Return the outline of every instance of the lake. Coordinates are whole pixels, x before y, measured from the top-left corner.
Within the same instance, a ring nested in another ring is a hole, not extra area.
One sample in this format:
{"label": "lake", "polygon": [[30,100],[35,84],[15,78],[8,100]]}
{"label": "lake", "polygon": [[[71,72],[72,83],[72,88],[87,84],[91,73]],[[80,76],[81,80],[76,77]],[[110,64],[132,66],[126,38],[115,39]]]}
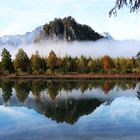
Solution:
{"label": "lake", "polygon": [[112,140],[133,140],[140,139],[140,92],[138,95],[138,91],[140,90],[140,81],[130,80],[101,80],[97,81],[93,80],[89,81],[68,81],[30,80],[32,81],[24,80],[3,81],[0,81],[0,140],[105,140],[103,139]]}

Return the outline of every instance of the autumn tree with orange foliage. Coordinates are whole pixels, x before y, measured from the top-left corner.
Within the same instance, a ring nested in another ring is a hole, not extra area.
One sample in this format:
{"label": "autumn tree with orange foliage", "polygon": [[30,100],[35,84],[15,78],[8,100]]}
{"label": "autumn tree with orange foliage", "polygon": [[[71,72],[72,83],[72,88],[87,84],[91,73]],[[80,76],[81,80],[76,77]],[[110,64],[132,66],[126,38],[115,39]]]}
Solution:
{"label": "autumn tree with orange foliage", "polygon": [[112,67],[112,61],[110,57],[111,56],[106,55],[101,58],[103,66],[103,68],[105,72],[109,72]]}
{"label": "autumn tree with orange foliage", "polygon": [[113,83],[109,81],[105,81],[102,86],[103,87],[101,87],[104,93],[107,94],[108,94],[111,89],[113,89],[114,85]]}

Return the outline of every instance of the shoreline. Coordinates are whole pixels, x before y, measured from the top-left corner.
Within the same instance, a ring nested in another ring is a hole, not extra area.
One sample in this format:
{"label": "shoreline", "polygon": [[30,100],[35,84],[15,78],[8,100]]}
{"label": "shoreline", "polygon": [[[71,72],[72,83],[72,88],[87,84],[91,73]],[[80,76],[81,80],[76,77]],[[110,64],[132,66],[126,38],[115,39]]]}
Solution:
{"label": "shoreline", "polygon": [[18,76],[14,74],[10,74],[12,75],[5,76],[1,76],[1,78],[17,80],[15,79],[27,79],[31,80],[38,79],[55,80],[99,80],[106,79],[104,80],[118,79],[122,80],[124,79],[129,80],[133,79],[131,80],[140,80],[140,74],[71,74],[57,75],[59,74],[53,75],[30,75]]}

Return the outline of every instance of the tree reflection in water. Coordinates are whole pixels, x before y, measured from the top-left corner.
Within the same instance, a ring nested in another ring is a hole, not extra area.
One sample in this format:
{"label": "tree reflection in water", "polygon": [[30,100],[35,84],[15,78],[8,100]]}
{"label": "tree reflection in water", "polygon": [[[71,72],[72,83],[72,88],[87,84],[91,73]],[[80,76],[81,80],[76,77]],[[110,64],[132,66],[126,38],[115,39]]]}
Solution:
{"label": "tree reflection in water", "polygon": [[[134,89],[136,86],[137,82],[135,81],[108,81],[104,80],[96,81],[55,81],[47,80],[49,81],[37,80],[29,80],[31,81],[23,80],[16,80],[14,81],[0,81],[0,87],[2,91],[2,98],[3,100],[1,104],[3,103],[10,106],[14,105],[19,106],[18,102],[25,106],[29,108],[31,108],[40,113],[45,115],[47,117],[52,119],[59,123],[65,122],[69,124],[73,124],[78,121],[79,118],[84,115],[87,115],[93,112],[97,107],[101,105],[104,101],[94,98],[87,97],[85,96],[87,92],[94,94],[93,89],[100,90],[102,90],[102,93],[107,94],[116,87],[121,90]],[[78,92],[73,96],[71,96],[72,91]],[[19,100],[16,104],[14,99]],[[62,93],[66,93],[65,96],[60,94]],[[13,94],[16,93],[15,95]],[[78,94],[81,93],[80,95]]]}

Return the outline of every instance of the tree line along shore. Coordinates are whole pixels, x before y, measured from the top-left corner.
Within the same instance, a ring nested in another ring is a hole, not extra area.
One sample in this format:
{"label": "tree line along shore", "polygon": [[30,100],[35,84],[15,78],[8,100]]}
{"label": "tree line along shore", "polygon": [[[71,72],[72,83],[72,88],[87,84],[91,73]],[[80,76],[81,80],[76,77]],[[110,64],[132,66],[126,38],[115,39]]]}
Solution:
{"label": "tree line along shore", "polygon": [[72,57],[67,55],[63,57],[58,57],[55,53],[54,51],[51,51],[48,56],[44,57],[41,57],[38,51],[37,51],[29,57],[28,56],[26,52],[22,49],[19,49],[16,55],[14,60],[12,60],[10,52],[5,48],[2,51],[1,55],[0,68],[0,73],[1,77],[6,76],[10,78],[32,78],[51,78],[64,78],[68,79],[73,78],[105,78],[131,78],[140,78],[140,52],[137,53],[135,57],[121,57],[111,58],[110,56],[106,55],[103,56],[99,58],[94,58],[82,56],[78,57]]}

